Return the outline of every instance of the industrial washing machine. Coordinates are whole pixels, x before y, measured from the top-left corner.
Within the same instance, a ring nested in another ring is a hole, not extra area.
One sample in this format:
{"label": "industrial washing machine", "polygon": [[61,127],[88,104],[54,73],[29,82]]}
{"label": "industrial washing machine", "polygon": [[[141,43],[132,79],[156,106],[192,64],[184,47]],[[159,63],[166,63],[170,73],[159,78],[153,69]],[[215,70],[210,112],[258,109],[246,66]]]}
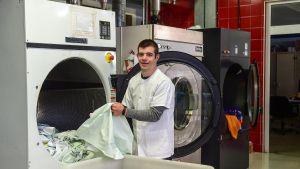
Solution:
{"label": "industrial washing machine", "polygon": [[[175,153],[173,158],[180,161],[203,164],[203,159],[202,146],[208,142],[217,129],[218,124],[220,123],[221,103],[220,93],[217,81],[206,67],[201,61],[203,58],[203,33],[195,31],[160,25],[151,24],[145,25],[124,27],[120,28],[117,38],[121,47],[117,48],[118,56],[122,56],[123,61],[131,53],[137,53],[137,47],[139,42],[144,39],[152,39],[159,45],[160,58],[158,62],[158,68],[168,76],[174,82],[176,95],[174,118],[175,126]],[[117,100],[121,101],[127,87],[128,80],[141,70],[137,64],[132,69],[127,76],[117,83]],[[135,64],[137,62],[135,56]]]}
{"label": "industrial washing machine", "polygon": [[[8,39],[7,44],[11,40],[15,40],[7,51],[3,50],[3,58],[1,55],[1,63],[8,63],[16,74],[1,74],[2,79],[14,79],[11,83],[4,86],[12,95],[16,99],[10,99],[11,96],[5,96],[1,94],[1,101],[9,105],[16,102],[15,106],[21,109],[13,112],[14,107],[10,105],[10,109],[1,109],[4,118],[1,117],[1,139],[1,147],[0,158],[1,168],[28,168],[33,169],[44,168],[55,169],[62,168],[62,164],[54,160],[46,150],[40,138],[38,130],[38,123],[43,123],[55,127],[60,131],[75,130],[86,120],[93,111],[111,100],[112,94],[111,89],[110,75],[116,73],[116,66],[115,53],[116,49],[115,24],[115,16],[114,12],[45,0],[28,0],[17,3],[7,2],[0,3],[3,11],[5,7],[11,10],[16,9],[21,11],[13,15],[17,22],[22,23],[17,31],[9,26],[11,22],[2,15],[3,21],[7,21],[8,27],[1,27],[1,32],[10,32],[11,39]],[[13,50],[18,50],[19,56],[14,60]],[[18,48],[18,44],[23,44],[24,48]],[[19,36],[20,32],[24,34]]]}
{"label": "industrial washing machine", "polygon": [[206,164],[214,164],[215,168],[228,169],[245,169],[249,167],[249,133],[251,128],[255,128],[256,126],[259,110],[259,77],[257,64],[254,60],[250,62],[250,32],[228,29],[216,28],[202,29],[203,35],[203,41],[205,45],[203,62],[208,68],[216,79],[220,87],[222,100],[223,104],[222,111],[225,111],[221,114],[220,118],[225,120],[225,115],[229,109],[237,109],[241,112],[243,120],[237,139],[232,138],[227,127],[228,123],[225,123],[225,126],[219,126],[219,131],[215,133],[212,138],[203,148]]}

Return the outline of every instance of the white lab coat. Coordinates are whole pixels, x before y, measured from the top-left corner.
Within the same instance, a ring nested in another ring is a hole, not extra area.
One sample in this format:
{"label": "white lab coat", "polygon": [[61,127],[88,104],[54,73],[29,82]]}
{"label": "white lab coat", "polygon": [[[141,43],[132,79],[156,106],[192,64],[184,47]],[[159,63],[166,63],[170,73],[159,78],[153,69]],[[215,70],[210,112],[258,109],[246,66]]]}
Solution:
{"label": "white lab coat", "polygon": [[165,158],[169,157],[174,154],[174,104],[175,100],[174,96],[175,92],[175,88],[171,80],[164,74],[158,69],[147,79],[141,79],[141,73],[139,73],[130,80],[129,84],[122,103],[129,108],[139,110],[143,110],[148,109],[151,107],[159,106],[163,106],[167,108],[157,122],[147,122],[143,121],[133,120],[134,135],[137,142],[135,148],[137,148],[136,153],[137,155],[158,158]]}

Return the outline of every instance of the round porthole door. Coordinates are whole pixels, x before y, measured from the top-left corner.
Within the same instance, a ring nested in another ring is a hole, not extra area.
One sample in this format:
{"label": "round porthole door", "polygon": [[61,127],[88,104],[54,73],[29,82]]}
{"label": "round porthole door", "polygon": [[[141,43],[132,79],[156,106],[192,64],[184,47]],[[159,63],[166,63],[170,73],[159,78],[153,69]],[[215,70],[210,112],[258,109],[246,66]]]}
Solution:
{"label": "round porthole door", "polygon": [[258,67],[256,62],[255,61],[250,65],[248,74],[247,93],[247,108],[248,114],[250,121],[251,126],[254,128],[256,127],[259,113],[259,82]]}

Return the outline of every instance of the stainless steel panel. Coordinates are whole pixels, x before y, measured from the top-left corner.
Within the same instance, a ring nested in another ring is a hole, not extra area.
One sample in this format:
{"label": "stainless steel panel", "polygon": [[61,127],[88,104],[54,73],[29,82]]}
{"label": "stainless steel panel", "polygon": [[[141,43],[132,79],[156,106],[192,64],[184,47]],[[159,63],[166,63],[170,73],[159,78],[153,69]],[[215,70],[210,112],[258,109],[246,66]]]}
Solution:
{"label": "stainless steel panel", "polygon": [[159,25],[154,25],[154,39],[160,39],[165,40],[182,42],[199,44],[203,44],[203,33],[201,32],[183,29],[181,28],[176,28],[167,26]]}
{"label": "stainless steel panel", "polygon": [[199,149],[193,153],[183,157],[176,159],[174,160],[179,161],[192,163],[201,164],[201,149]]}
{"label": "stainless steel panel", "polygon": [[203,45],[201,44],[197,44],[182,42],[172,41],[156,39],[155,40],[159,47],[159,52],[168,51],[177,51],[189,54],[196,57],[201,60],[201,58],[199,58],[203,56]]}
{"label": "stainless steel panel", "polygon": [[26,73],[25,48],[24,41],[25,43],[24,20],[24,1],[0,1],[0,46],[1,55],[0,58],[0,80],[1,78],[0,87],[0,131],[1,135],[0,138],[0,169],[28,169],[27,140],[27,129],[26,82]]}

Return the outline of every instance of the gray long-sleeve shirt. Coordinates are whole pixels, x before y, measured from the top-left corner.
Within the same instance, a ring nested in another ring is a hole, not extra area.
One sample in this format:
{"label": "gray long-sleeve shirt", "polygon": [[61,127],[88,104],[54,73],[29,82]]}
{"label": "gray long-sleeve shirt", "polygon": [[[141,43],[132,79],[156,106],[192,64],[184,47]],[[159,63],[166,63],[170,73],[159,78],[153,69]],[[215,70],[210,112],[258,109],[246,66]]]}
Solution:
{"label": "gray long-sleeve shirt", "polygon": [[132,118],[137,120],[142,121],[155,122],[159,120],[165,109],[167,109],[166,107],[162,106],[158,106],[154,107],[150,107],[150,109],[143,110],[139,110],[131,109],[127,108],[127,113],[126,117]]}

